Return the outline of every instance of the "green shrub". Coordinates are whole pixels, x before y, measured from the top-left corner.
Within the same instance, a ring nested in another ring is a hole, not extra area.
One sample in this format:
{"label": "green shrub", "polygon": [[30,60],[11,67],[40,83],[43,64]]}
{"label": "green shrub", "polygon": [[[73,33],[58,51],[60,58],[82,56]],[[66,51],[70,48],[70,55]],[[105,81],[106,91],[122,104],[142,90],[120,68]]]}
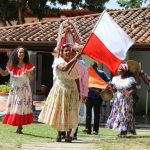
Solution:
{"label": "green shrub", "polygon": [[10,85],[8,83],[0,85],[0,92],[5,92],[5,93],[9,92],[10,88]]}

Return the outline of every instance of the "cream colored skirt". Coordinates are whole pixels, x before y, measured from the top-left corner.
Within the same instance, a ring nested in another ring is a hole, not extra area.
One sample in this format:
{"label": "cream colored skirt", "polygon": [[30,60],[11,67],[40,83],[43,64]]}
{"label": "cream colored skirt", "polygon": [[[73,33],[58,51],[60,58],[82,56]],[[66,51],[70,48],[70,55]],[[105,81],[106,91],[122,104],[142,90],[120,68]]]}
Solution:
{"label": "cream colored skirt", "polygon": [[55,128],[59,131],[67,131],[70,129],[75,128],[78,126],[79,118],[79,95],[76,83],[74,80],[63,80],[65,81],[56,80],[47,98],[44,106],[39,116],[39,120],[38,121],[49,125]]}

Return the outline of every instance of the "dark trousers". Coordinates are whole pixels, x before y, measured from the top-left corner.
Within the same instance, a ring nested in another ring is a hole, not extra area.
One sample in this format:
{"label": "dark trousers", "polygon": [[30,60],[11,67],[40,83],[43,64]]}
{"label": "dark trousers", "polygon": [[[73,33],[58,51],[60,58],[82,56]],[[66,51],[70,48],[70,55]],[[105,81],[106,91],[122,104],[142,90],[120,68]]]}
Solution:
{"label": "dark trousers", "polygon": [[89,98],[88,99],[86,103],[86,129],[88,129],[90,133],[92,131],[92,127],[91,123],[92,119],[92,108],[94,108],[94,118],[93,131],[96,131],[98,134],[99,129],[100,115],[100,109],[102,101],[100,96],[100,98],[99,99],[95,99]]}
{"label": "dark trousers", "polygon": [[74,137],[77,137],[78,130],[78,126],[74,134]]}

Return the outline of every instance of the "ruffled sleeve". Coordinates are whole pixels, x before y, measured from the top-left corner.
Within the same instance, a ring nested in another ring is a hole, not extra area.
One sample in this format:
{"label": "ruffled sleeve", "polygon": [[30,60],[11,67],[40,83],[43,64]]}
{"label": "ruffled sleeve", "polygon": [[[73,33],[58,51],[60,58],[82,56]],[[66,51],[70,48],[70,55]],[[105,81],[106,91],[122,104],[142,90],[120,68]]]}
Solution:
{"label": "ruffled sleeve", "polygon": [[[76,66],[76,64],[72,69],[70,73],[69,74],[69,70],[65,72],[62,71],[57,68],[56,67],[60,64],[66,63],[64,59],[60,57],[59,58],[55,58],[54,62],[52,66],[53,68],[53,70],[54,80],[56,76],[60,76],[59,77],[61,76],[61,78],[63,74],[63,78],[71,79],[75,79],[79,78],[78,72]],[[61,71],[61,75],[60,73]]]}
{"label": "ruffled sleeve", "polygon": [[133,77],[129,77],[129,80],[130,84],[135,84],[136,82],[135,78]]}
{"label": "ruffled sleeve", "polygon": [[33,71],[35,68],[35,66],[31,63],[30,63],[26,65],[26,71]]}
{"label": "ruffled sleeve", "polygon": [[130,77],[123,79],[119,76],[115,76],[114,78],[113,76],[112,83],[116,89],[126,89],[132,87],[132,85],[136,83],[135,78],[134,77]]}
{"label": "ruffled sleeve", "polygon": [[13,66],[9,68],[10,67],[7,67],[7,71],[12,75],[16,77],[18,77],[23,76],[27,71],[31,71],[36,67],[31,63],[27,64],[26,64],[21,67],[15,66]]}
{"label": "ruffled sleeve", "polygon": [[64,63],[65,62],[63,58],[59,57],[57,58],[55,58],[53,63],[52,67],[55,68],[60,64]]}

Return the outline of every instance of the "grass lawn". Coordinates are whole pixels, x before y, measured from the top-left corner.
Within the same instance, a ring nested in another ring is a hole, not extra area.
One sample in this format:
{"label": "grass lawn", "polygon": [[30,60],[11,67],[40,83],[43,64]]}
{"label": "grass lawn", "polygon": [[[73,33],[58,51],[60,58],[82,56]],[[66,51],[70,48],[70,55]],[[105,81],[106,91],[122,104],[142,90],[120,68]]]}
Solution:
{"label": "grass lawn", "polygon": [[[100,129],[100,135],[87,135],[82,133],[83,128],[85,127],[80,127],[78,136],[79,138],[81,137],[86,139],[90,139],[93,143],[95,143],[99,150],[149,150],[150,148],[150,131],[142,130],[137,130],[137,134],[138,135],[134,136],[129,135],[129,137],[125,139],[120,139],[116,137],[117,133],[118,132],[109,129],[101,128]],[[25,133],[21,135],[15,133],[16,129],[16,127],[9,126],[7,125],[2,125],[0,122],[0,150],[15,150],[17,146],[18,148],[21,144],[25,143],[49,143],[55,141],[56,135],[56,130],[53,129],[46,125],[42,124],[36,124],[25,126],[23,132]]]}

